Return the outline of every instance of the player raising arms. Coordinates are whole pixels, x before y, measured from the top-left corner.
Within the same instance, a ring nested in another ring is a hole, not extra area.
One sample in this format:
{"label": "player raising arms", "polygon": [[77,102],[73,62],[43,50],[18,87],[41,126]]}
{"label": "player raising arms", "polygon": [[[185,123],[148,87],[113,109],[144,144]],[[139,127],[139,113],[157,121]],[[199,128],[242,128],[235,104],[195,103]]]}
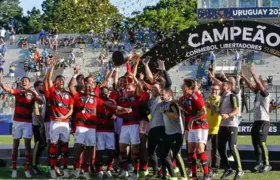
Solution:
{"label": "player raising arms", "polygon": [[30,90],[30,80],[28,77],[24,77],[21,79],[22,87],[19,89],[10,89],[7,85],[3,83],[2,76],[0,79],[0,85],[3,90],[8,92],[15,97],[15,106],[13,122],[13,139],[12,162],[12,178],[17,178],[17,170],[16,163],[18,155],[18,149],[21,138],[24,138],[25,150],[25,174],[26,178],[31,178],[30,170],[31,154],[31,139],[33,134],[32,127],[32,116],[35,100],[40,104],[42,103],[39,95],[34,91]]}
{"label": "player raising arms", "polygon": [[179,103],[182,109],[185,113],[185,120],[186,130],[188,130],[188,140],[187,138],[188,146],[187,144],[188,150],[188,160],[191,165],[192,173],[192,180],[197,180],[197,164],[196,155],[200,160],[203,166],[204,176],[203,180],[210,180],[208,169],[208,160],[207,155],[205,152],[205,147],[207,142],[208,132],[208,124],[206,120],[206,113],[207,113],[205,105],[203,98],[199,92],[195,90],[195,81],[190,79],[185,79],[182,88],[184,96],[180,98]]}
{"label": "player raising arms", "polygon": [[[82,168],[84,172],[83,176],[87,179],[91,179],[88,171],[92,156],[94,147],[96,146],[96,124],[98,120],[96,111],[98,106],[105,106],[114,110],[115,110],[116,106],[108,101],[104,101],[96,96],[94,92],[94,87],[92,83],[85,83],[84,92],[77,92],[75,86],[75,77],[78,73],[79,69],[75,67],[74,72],[75,74],[69,83],[69,88],[71,93],[74,97],[74,101],[75,101],[74,105],[76,110],[75,114],[74,121],[76,127],[75,138],[74,152],[75,162],[75,167],[74,176],[79,179],[80,169],[80,161],[79,159],[82,152],[84,153],[83,158],[84,156]],[[85,146],[85,151],[83,151]]]}
{"label": "player raising arms", "polygon": [[[97,108],[97,114],[98,118],[97,125],[97,150],[96,167],[98,174],[98,178],[102,179],[104,175],[104,173],[102,167],[105,166],[107,167],[105,174],[108,178],[112,178],[112,175],[110,170],[112,169],[112,164],[115,153],[115,144],[114,123],[115,113],[113,110],[102,105],[98,105]],[[109,98],[109,89],[106,87],[102,87],[100,93],[100,98],[104,100],[104,101],[108,101],[112,103],[112,104],[116,104],[114,100],[110,99]]]}
{"label": "player raising arms", "polygon": [[[139,123],[141,119],[139,108],[142,104],[142,98],[141,85],[133,75],[134,82],[137,84],[128,84],[124,92],[124,96],[120,96],[116,101],[118,106],[116,113],[116,115],[123,119],[120,136],[120,155],[121,161],[120,165],[122,169],[122,171],[118,177],[128,177],[127,164],[128,157],[127,154],[127,148],[130,143],[132,146],[132,157],[134,164],[134,173],[130,177],[131,180],[137,179],[138,175],[139,166],[140,150]],[[137,92],[136,90],[137,87]]]}
{"label": "player raising arms", "polygon": [[67,168],[68,162],[68,157],[69,149],[68,145],[70,137],[70,131],[69,118],[72,114],[73,110],[73,105],[74,101],[70,93],[64,89],[64,77],[60,75],[56,76],[54,83],[53,84],[52,78],[54,69],[56,62],[52,61],[51,63],[51,67],[48,71],[47,76],[44,81],[46,90],[45,88],[46,97],[49,97],[50,109],[51,113],[50,118],[51,121],[50,126],[50,136],[51,144],[49,150],[49,163],[51,167],[50,174],[53,179],[57,177],[57,175],[55,171],[55,167],[57,160],[56,154],[57,150],[57,145],[59,141],[61,144],[61,149],[63,160],[63,173],[65,178],[69,178],[69,173]]}

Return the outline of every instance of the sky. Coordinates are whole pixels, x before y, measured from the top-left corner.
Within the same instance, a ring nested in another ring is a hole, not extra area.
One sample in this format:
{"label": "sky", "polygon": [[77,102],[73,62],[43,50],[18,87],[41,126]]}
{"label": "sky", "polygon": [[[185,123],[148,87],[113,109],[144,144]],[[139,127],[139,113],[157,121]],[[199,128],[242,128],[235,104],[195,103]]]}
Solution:
{"label": "sky", "polygon": [[[146,6],[150,5],[154,5],[160,0],[110,0],[110,2],[118,8],[120,12],[121,13],[125,15],[129,15],[134,11],[140,11]],[[27,11],[32,9],[35,5],[35,7],[41,9],[41,5],[44,0],[21,0],[21,6],[23,7],[24,13],[25,15]]]}

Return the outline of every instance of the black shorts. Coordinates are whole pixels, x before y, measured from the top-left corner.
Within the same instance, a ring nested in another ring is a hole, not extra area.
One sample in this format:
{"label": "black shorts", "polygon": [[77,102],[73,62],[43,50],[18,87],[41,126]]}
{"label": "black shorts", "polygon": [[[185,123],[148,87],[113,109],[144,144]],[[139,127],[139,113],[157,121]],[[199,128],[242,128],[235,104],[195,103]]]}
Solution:
{"label": "black shorts", "polygon": [[270,122],[268,121],[254,121],[251,131],[251,136],[256,138],[260,139],[261,142],[266,142],[270,127]]}

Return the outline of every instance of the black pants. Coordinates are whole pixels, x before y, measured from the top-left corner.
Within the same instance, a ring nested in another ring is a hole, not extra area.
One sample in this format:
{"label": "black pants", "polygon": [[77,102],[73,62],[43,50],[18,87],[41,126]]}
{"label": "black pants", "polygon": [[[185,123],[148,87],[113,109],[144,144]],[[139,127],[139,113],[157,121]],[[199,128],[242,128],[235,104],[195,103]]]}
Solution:
{"label": "black pants", "polygon": [[163,143],[162,143],[165,132],[165,127],[161,126],[163,127],[155,127],[151,129],[150,130],[148,136],[148,154],[152,163],[153,172],[155,173],[159,170],[158,165],[158,160],[156,151],[158,147],[158,149],[162,149],[162,147],[159,147],[163,145]]}
{"label": "black pants", "polygon": [[33,132],[35,144],[33,149],[32,166],[36,166],[38,165],[40,156],[46,145],[46,139],[44,135],[42,133],[41,135],[40,129],[40,125],[33,125]]}
{"label": "black pants", "polygon": [[241,111],[243,114],[244,108],[245,106],[246,112],[247,114],[248,112],[248,105],[247,100],[242,100],[242,104],[241,108],[242,106]]}
{"label": "black pants", "polygon": [[214,171],[217,171],[219,169],[220,165],[220,156],[218,150],[218,134],[209,134],[208,137],[206,148],[206,150],[208,158],[208,164],[210,168]]}
{"label": "black pants", "polygon": [[230,163],[229,163],[227,155],[227,151],[226,147],[228,142],[229,148],[229,150],[233,157],[237,166],[237,170],[240,171],[242,171],[242,167],[240,158],[239,153],[237,149],[237,145],[238,129],[237,127],[220,127],[218,135],[218,149],[220,154],[221,160],[226,169],[231,169]]}
{"label": "black pants", "polygon": [[269,157],[267,148],[266,143],[267,138],[270,126],[270,122],[266,121],[255,121],[253,124],[251,131],[251,135],[252,141],[254,148],[255,155],[257,160],[257,163],[264,163],[265,165],[269,165]]}
{"label": "black pants", "polygon": [[174,171],[172,167],[172,164],[170,160],[170,152],[171,150],[173,154],[173,158],[175,159],[179,169],[182,177],[187,177],[186,169],[182,158],[180,153],[181,147],[183,143],[183,135],[179,133],[175,133],[177,134],[169,135],[165,135],[162,144],[163,142],[163,146],[161,150],[160,151],[160,156],[163,163],[162,166],[162,168],[164,172],[165,175],[166,171],[166,167],[167,168],[171,177],[175,177],[175,175]]}

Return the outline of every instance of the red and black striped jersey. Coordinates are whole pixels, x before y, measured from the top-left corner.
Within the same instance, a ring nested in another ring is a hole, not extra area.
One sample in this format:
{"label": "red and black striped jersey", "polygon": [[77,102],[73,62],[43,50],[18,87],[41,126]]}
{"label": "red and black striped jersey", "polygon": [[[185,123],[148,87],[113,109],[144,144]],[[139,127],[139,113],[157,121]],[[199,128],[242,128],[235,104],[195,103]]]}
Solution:
{"label": "red and black striped jersey", "polygon": [[[104,106],[105,105],[98,105],[97,108],[97,115],[98,119],[97,124],[97,132],[114,132],[114,119],[113,121],[112,116],[115,114],[114,110]],[[111,99],[107,100],[111,102],[114,104],[116,104],[117,103],[113,100]]]}
{"label": "red and black striped jersey", "polygon": [[19,122],[25,122],[32,123],[32,115],[34,108],[34,104],[35,100],[32,94],[30,93],[26,93],[23,91],[19,89],[13,89],[11,94],[15,96],[15,105],[14,116],[13,120]]}
{"label": "red and black striped jersey", "polygon": [[[69,113],[71,106],[74,102],[74,100],[70,93],[69,92],[64,90],[62,91],[60,91],[56,90],[55,86],[52,86],[49,90],[49,91],[45,93],[47,98],[48,95],[49,97],[50,109],[51,113],[50,118],[51,121],[54,121],[56,117],[60,117],[61,115],[65,115]],[[69,122],[69,118],[67,119],[62,120],[62,122]]]}
{"label": "red and black striped jersey", "polygon": [[75,100],[74,106],[76,111],[75,114],[74,121],[76,126],[86,127],[91,128],[96,128],[96,123],[98,119],[97,116],[97,106],[104,106],[104,101],[101,99],[95,96],[82,94],[77,92],[74,97],[74,102]]}
{"label": "red and black striped jersey", "polygon": [[116,101],[117,105],[124,108],[131,108],[132,110],[132,112],[130,113],[124,114],[119,117],[123,118],[123,124],[121,125],[128,125],[139,124],[139,121],[140,123],[142,117],[140,111],[139,107],[143,105],[143,99],[142,95],[141,97],[134,96],[128,97],[124,97],[120,96]]}
{"label": "red and black striped jersey", "polygon": [[[183,108],[186,112],[184,113],[185,117],[185,130],[188,130],[188,122],[194,117],[198,115],[200,111],[205,105],[204,99],[203,99],[202,95],[198,92],[193,92],[192,95],[188,96],[189,97],[184,96],[180,97],[180,99],[179,100]],[[206,129],[208,128],[208,124],[206,120],[206,115],[202,115],[198,121],[194,122],[192,128],[195,129]]]}

